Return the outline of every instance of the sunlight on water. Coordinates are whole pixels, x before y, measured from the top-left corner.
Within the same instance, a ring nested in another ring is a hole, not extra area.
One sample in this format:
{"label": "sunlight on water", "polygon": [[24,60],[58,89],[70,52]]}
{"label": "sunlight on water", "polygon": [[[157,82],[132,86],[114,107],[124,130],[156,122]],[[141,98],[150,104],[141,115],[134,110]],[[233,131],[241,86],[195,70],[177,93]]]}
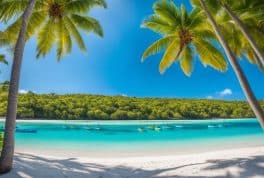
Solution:
{"label": "sunlight on water", "polygon": [[[61,121],[57,122],[49,121],[42,122],[24,121],[19,121],[16,130],[16,139],[17,147],[28,147],[36,149],[40,148],[61,149],[97,150],[112,149],[134,150],[151,149],[159,149],[174,148],[181,150],[193,147],[195,144],[195,149],[206,147],[215,147],[219,148],[228,146],[232,147],[236,145],[239,146],[247,146],[264,145],[264,134],[256,119],[247,119],[245,120],[236,120],[180,121],[105,121]],[[1,122],[0,129],[3,129],[3,122]]]}

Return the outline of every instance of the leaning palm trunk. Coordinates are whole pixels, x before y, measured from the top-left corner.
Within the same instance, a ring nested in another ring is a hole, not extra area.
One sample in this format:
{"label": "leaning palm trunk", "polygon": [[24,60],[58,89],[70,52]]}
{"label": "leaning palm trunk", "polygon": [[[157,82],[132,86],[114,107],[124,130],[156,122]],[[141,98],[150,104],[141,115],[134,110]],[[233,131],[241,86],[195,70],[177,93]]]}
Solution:
{"label": "leaning palm trunk", "polygon": [[231,50],[228,44],[222,35],[219,27],[215,20],[209,11],[208,8],[205,3],[204,0],[200,0],[200,2],[211,24],[212,25],[217,37],[220,42],[220,43],[224,49],[225,52],[236,75],[238,79],[242,89],[250,105],[259,121],[262,127],[263,129],[264,127],[264,113],[253,92],[246,77],[243,72],[235,56]]}
{"label": "leaning palm trunk", "polygon": [[257,45],[255,41],[247,28],[243,23],[232,11],[224,2],[222,6],[232,19],[240,29],[241,30],[243,34],[247,39],[257,56],[260,60],[263,66],[264,66],[264,54],[261,50]]}
{"label": "leaning palm trunk", "polygon": [[12,168],[14,152],[14,136],[16,120],[17,105],[18,97],[18,93],[20,74],[22,60],[25,44],[25,37],[28,24],[30,18],[34,7],[37,0],[31,0],[28,5],[24,12],[23,17],[22,23],[18,38],[15,46],[13,63],[12,68],[10,83],[8,99],[7,116],[6,115],[5,129],[3,147],[1,154],[0,161],[0,174],[2,174],[10,171]]}

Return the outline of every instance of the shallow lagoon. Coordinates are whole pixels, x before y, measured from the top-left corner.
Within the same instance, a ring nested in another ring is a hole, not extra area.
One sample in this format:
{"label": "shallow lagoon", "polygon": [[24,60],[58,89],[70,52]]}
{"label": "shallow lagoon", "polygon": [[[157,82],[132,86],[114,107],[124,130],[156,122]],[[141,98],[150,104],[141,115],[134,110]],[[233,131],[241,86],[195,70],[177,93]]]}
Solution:
{"label": "shallow lagoon", "polygon": [[[226,119],[224,120],[183,121],[25,121],[27,120],[18,121],[16,132],[16,140],[17,150],[36,150],[40,151],[54,150],[54,152],[60,152],[67,151],[74,154],[82,154],[91,156],[100,155],[140,155],[159,154],[164,155],[172,153],[177,154],[215,150],[229,148],[259,146],[264,146],[264,133],[256,119]],[[0,122],[0,129],[3,129],[3,119]]]}

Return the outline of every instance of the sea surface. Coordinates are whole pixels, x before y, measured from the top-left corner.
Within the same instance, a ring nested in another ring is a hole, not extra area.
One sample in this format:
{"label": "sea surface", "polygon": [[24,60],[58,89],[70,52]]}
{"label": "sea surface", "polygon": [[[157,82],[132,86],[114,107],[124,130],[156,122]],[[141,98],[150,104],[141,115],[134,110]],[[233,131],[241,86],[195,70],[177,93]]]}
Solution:
{"label": "sea surface", "polygon": [[[233,148],[264,146],[264,132],[261,128],[256,119],[227,119],[223,120],[212,120],[164,121],[51,121],[47,120],[29,121],[25,120],[17,121],[16,134],[16,151],[25,150],[37,152],[68,152],[72,154],[80,154],[90,156],[108,156],[112,155],[129,156],[162,155],[173,154],[183,154],[207,151],[210,150],[217,150]],[[4,128],[3,118],[0,122],[0,131]]]}

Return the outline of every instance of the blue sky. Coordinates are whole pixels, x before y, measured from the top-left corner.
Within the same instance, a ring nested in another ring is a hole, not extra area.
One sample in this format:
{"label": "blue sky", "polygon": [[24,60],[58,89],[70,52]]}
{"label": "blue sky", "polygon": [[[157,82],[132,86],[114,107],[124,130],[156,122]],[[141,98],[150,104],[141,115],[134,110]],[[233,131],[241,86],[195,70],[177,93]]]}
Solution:
{"label": "blue sky", "polygon": [[[56,61],[56,57],[55,50],[51,51],[46,57],[38,60],[35,59],[36,51],[36,43],[35,39],[30,40],[26,46],[21,76],[20,88],[21,92],[30,90],[39,93],[48,93],[52,92],[64,94],[67,93],[82,93],[112,95],[122,95],[142,97],[167,97],[190,98],[206,98],[229,99],[244,99],[244,95],[240,88],[239,84],[230,66],[228,72],[224,73],[220,73],[208,67],[204,68],[197,59],[194,71],[191,77],[185,76],[181,70],[178,64],[174,64],[164,75],[159,74],[158,67],[161,55],[157,55],[149,58],[143,63],[141,61],[141,56],[145,49],[154,41],[160,37],[151,31],[146,29],[141,29],[140,25],[146,16],[152,13],[152,5],[155,0],[107,0],[108,5],[108,9],[95,9],[90,12],[90,15],[99,19],[103,27],[105,35],[103,39],[92,34],[86,35],[85,40],[88,49],[88,53],[83,53],[74,46],[72,53],[59,62]],[[261,73],[256,66],[249,64],[246,60],[242,60],[241,64],[247,76],[256,95],[260,99],[264,99],[264,73]],[[0,65],[0,81],[8,80],[10,75],[10,66]],[[7,52],[8,60],[11,61],[11,56]],[[182,1],[190,8],[186,1]],[[5,27],[0,25],[0,30]],[[181,4],[180,0],[175,3]],[[1,53],[5,52],[2,48]]]}

